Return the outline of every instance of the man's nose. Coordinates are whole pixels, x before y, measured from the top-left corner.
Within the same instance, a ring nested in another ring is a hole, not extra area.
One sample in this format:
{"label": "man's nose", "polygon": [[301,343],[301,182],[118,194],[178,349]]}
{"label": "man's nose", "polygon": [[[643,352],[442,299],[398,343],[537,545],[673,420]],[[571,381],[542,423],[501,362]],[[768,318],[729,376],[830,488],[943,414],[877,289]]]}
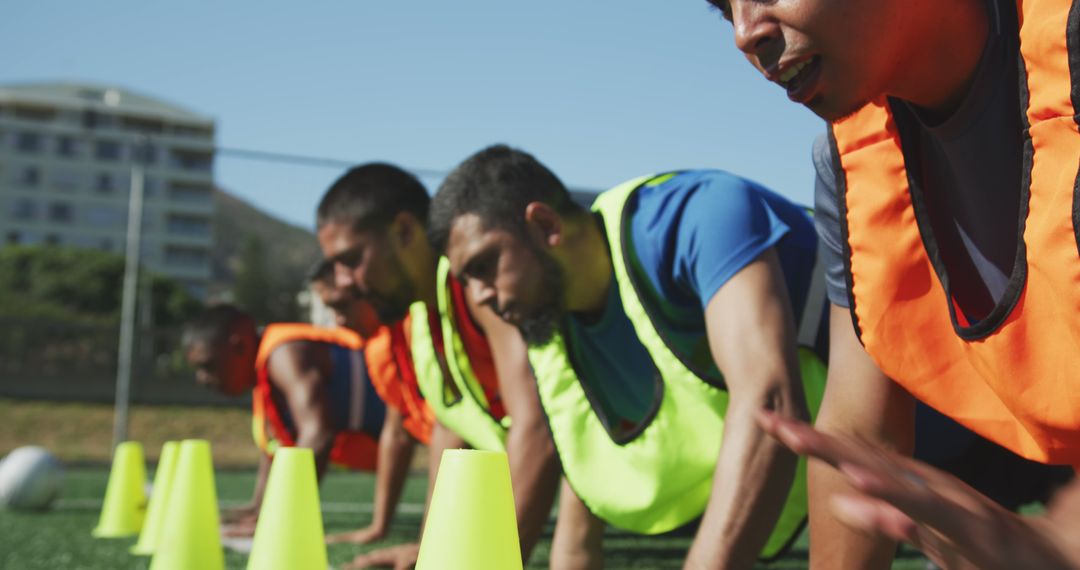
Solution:
{"label": "man's nose", "polygon": [[775,64],[779,57],[775,47],[782,36],[782,31],[778,22],[771,12],[771,6],[761,2],[732,0],[731,5],[731,14],[736,46],[753,61],[758,59],[756,63],[763,69]]}
{"label": "man's nose", "polygon": [[350,268],[340,263],[335,263],[334,268],[335,286],[339,288],[350,288],[355,286],[355,281]]}
{"label": "man's nose", "polygon": [[471,293],[475,302],[480,305],[493,305],[496,299],[497,293],[493,285],[477,279],[472,279],[469,281]]}

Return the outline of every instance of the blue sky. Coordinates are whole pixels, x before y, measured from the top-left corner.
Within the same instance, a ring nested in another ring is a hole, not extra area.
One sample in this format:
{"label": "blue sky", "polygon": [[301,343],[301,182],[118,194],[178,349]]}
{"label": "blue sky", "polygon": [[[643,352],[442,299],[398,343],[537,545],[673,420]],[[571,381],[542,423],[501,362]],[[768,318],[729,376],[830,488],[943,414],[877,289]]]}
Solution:
{"label": "blue sky", "polygon": [[[448,170],[472,152],[494,142],[505,142],[532,152],[569,186],[603,189],[640,174],[667,169],[702,167],[722,168],[758,181],[802,203],[810,203],[813,184],[810,145],[825,124],[808,111],[789,102],[780,88],[765,81],[734,49],[731,27],[701,0],[552,0],[530,3],[507,0],[365,0],[306,2],[97,0],[93,2],[23,1],[8,3],[0,23],[0,82],[71,80],[118,85],[171,101],[216,119],[220,146],[324,157],[356,162],[384,160],[415,168]],[[219,157],[214,168],[219,184],[267,211],[296,224],[311,228],[316,201],[341,171]],[[424,178],[432,192],[439,179]]]}

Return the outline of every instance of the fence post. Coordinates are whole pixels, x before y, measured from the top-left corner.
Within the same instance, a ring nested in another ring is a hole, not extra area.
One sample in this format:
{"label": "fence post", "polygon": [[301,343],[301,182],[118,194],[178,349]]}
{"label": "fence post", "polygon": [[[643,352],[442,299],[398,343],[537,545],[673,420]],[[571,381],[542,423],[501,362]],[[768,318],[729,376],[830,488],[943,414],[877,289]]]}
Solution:
{"label": "fence post", "polygon": [[114,410],[113,449],[127,439],[131,376],[133,356],[134,334],[140,253],[143,205],[144,177],[143,160],[149,140],[141,139],[132,146],[135,154],[132,164],[128,208],[126,246],[118,356],[116,395]]}

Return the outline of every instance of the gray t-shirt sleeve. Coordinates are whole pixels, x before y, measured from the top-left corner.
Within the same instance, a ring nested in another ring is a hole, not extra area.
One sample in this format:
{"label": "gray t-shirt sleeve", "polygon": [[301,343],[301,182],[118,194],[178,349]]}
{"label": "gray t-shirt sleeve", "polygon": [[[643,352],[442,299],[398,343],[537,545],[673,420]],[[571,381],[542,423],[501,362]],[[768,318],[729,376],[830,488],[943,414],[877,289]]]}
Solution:
{"label": "gray t-shirt sleeve", "polygon": [[825,271],[827,295],[831,303],[841,307],[849,308],[843,241],[840,223],[840,211],[837,184],[837,175],[832,147],[826,135],[820,135],[813,144],[812,157],[816,173],[815,180],[815,196],[814,221],[819,238],[818,253]]}

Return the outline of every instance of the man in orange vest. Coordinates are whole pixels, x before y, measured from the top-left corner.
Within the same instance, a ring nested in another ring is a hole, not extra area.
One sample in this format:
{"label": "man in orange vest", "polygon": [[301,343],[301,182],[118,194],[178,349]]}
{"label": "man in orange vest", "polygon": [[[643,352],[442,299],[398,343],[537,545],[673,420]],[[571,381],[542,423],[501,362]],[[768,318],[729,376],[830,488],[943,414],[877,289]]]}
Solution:
{"label": "man in orange vest", "polygon": [[1058,525],[1017,517],[950,477],[881,448],[910,453],[915,397],[983,436],[1027,458],[1046,463],[1080,465],[1080,407],[1075,386],[1080,330],[1080,262],[1073,214],[1080,149],[1077,116],[1078,9],[1071,0],[879,0],[871,2],[855,0],[710,0],[733,25],[736,45],[756,68],[786,91],[788,97],[830,122],[829,138],[814,149],[818,176],[815,210],[830,282],[831,315],[829,380],[816,431],[769,414],[761,422],[791,448],[826,460],[810,469],[813,568],[887,567],[896,538],[915,542],[942,565],[973,564],[983,569],[1080,566],[1080,548],[1068,542],[1080,527],[1053,509]]}
{"label": "man in orange vest", "polygon": [[427,443],[431,428],[407,430],[400,411],[383,403],[380,393],[397,380],[397,371],[389,350],[377,348],[352,331],[342,328],[323,328],[305,324],[271,324],[259,336],[251,317],[231,305],[216,305],[205,310],[185,327],[183,343],[187,361],[195,369],[197,382],[233,397],[253,390],[253,437],[263,453],[251,504],[230,514],[231,534],[240,535],[253,533],[274,449],[283,446],[299,446],[313,449],[320,480],[330,462],[354,469],[376,470],[376,491],[372,524],[351,537],[353,542],[378,540],[385,535],[402,490],[416,440]]}
{"label": "man in orange vest", "polygon": [[316,322],[316,315],[312,315],[314,324],[342,327],[353,331],[366,339],[376,336],[382,324],[371,304],[358,297],[350,291],[336,286],[334,280],[333,265],[325,260],[320,260],[309,269],[307,280],[311,292],[318,298],[320,303],[329,311],[329,318],[324,322]]}

